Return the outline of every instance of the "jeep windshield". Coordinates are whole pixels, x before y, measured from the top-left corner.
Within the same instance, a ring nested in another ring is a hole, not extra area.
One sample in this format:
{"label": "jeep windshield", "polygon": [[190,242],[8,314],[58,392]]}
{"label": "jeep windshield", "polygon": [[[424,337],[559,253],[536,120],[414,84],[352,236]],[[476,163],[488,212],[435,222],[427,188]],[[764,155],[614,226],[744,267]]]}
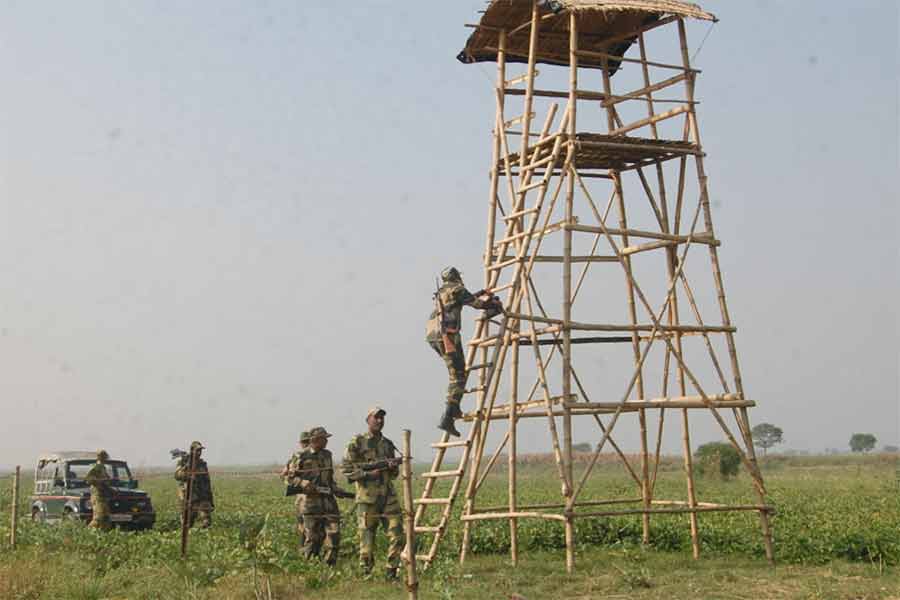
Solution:
{"label": "jeep windshield", "polygon": [[[87,486],[85,479],[86,475],[96,462],[89,460],[81,460],[79,461],[71,461],[66,464],[66,470],[65,477],[67,487],[83,487]],[[127,464],[123,461],[107,461],[104,465],[107,473],[111,479],[110,484],[113,486],[127,487],[132,480],[131,474]]]}

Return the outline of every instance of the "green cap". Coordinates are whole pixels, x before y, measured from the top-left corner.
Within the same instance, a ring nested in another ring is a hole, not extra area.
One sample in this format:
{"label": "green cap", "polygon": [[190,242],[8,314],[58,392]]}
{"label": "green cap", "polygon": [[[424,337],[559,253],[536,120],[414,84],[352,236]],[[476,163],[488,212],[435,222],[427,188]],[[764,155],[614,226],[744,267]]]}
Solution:
{"label": "green cap", "polygon": [[310,440],[321,437],[325,437],[326,438],[331,437],[331,434],[326,431],[324,427],[319,426],[312,428],[309,432],[309,438]]}

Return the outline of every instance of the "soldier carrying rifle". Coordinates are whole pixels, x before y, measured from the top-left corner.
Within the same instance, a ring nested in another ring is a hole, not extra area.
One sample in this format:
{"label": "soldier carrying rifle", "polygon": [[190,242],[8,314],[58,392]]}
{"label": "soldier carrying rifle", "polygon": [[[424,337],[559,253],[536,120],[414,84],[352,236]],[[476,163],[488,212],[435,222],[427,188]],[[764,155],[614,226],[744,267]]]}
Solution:
{"label": "soldier carrying rifle", "polygon": [[[211,516],[214,509],[213,493],[207,463],[201,457],[204,446],[198,441],[193,441],[190,447],[190,453],[177,449],[170,452],[173,459],[178,459],[174,476],[178,484],[178,497],[181,510],[185,510],[188,482],[191,481],[190,502],[187,525],[192,528],[196,521],[201,528],[209,528],[211,524]],[[193,473],[191,473],[191,455],[195,456],[194,461]]]}
{"label": "soldier carrying rifle", "polygon": [[309,431],[309,448],[293,456],[287,468],[288,496],[294,491],[303,494],[298,506],[298,513],[302,521],[305,538],[303,553],[306,558],[318,557],[324,544],[325,551],[324,558],[327,564],[332,566],[337,563],[340,540],[340,512],[335,497],[348,498],[354,495],[338,487],[334,480],[332,454],[326,447],[330,434],[322,427],[315,427]]}
{"label": "soldier carrying rifle", "polygon": [[397,456],[394,444],[382,435],[385,411],[379,407],[373,407],[367,414],[368,432],[353,437],[346,449],[342,470],[356,487],[356,505],[358,521],[360,565],[365,573],[370,573],[374,564],[373,549],[377,527],[380,523],[388,535],[389,545],[385,575],[390,579],[396,578],[404,543],[404,534],[401,508],[392,481],[398,476],[400,460]]}
{"label": "soldier carrying rifle", "polygon": [[461,434],[455,429],[454,420],[463,416],[460,406],[460,401],[465,391],[467,376],[465,365],[465,356],[460,335],[462,307],[466,305],[485,310],[488,319],[503,312],[501,301],[487,290],[481,290],[472,295],[465,287],[459,271],[454,267],[448,267],[441,272],[441,279],[444,285],[440,285],[434,295],[435,307],[429,319],[426,331],[426,341],[444,361],[448,371],[449,383],[447,390],[445,410],[437,427],[457,437]]}

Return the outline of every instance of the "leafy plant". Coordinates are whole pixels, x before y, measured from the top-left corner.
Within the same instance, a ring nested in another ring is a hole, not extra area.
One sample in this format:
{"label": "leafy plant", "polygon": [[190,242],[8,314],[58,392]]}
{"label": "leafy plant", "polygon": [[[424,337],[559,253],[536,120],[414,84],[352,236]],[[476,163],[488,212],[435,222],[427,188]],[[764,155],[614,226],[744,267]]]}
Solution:
{"label": "leafy plant", "polygon": [[699,472],[704,475],[718,474],[723,480],[738,475],[741,463],[740,455],[731,444],[723,442],[712,442],[699,446],[694,455],[695,463]]}

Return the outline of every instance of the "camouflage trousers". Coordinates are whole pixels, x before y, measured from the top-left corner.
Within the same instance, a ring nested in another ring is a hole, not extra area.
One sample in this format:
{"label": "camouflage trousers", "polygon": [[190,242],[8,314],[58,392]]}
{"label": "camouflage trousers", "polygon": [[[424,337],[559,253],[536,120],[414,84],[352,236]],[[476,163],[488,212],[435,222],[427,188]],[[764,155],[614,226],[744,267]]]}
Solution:
{"label": "camouflage trousers", "polygon": [[379,523],[386,532],[388,539],[387,568],[392,569],[399,567],[401,553],[405,544],[401,508],[395,494],[388,496],[379,496],[374,503],[358,503],[356,507],[358,519],[359,545],[359,557],[361,566],[366,572],[371,571],[374,564],[373,552],[376,532]]}
{"label": "camouflage trousers", "polygon": [[303,502],[304,496],[301,494],[296,497],[295,505],[297,510],[296,517],[296,523],[297,521],[296,529],[299,537],[298,544],[301,552],[306,543],[306,534],[303,520],[304,512]]}
{"label": "camouflage trousers", "polygon": [[107,500],[103,498],[96,498],[92,496],[91,498],[92,510],[92,519],[88,527],[104,530],[109,530],[112,526],[110,518],[110,512]]}
{"label": "camouflage trousers", "polygon": [[[192,509],[188,517],[188,526],[192,527],[196,524],[201,528],[210,528],[211,523],[213,508],[209,502],[197,501],[199,502],[192,502]],[[179,506],[179,513],[183,514],[184,509],[183,499],[180,499]]]}
{"label": "camouflage trousers", "polygon": [[467,378],[467,374],[465,366],[465,359],[462,346],[461,336],[457,333],[450,336],[455,347],[453,352],[449,353],[445,353],[442,341],[428,343],[443,359],[447,368],[449,381],[447,390],[446,403],[453,404],[459,405],[465,390]]}
{"label": "camouflage trousers", "polygon": [[302,515],[302,524],[304,536],[302,550],[304,557],[308,559],[320,556],[324,545],[324,554],[323,558],[328,565],[335,565],[337,561],[340,542],[340,518],[334,515],[334,510],[328,514],[307,512]]}

